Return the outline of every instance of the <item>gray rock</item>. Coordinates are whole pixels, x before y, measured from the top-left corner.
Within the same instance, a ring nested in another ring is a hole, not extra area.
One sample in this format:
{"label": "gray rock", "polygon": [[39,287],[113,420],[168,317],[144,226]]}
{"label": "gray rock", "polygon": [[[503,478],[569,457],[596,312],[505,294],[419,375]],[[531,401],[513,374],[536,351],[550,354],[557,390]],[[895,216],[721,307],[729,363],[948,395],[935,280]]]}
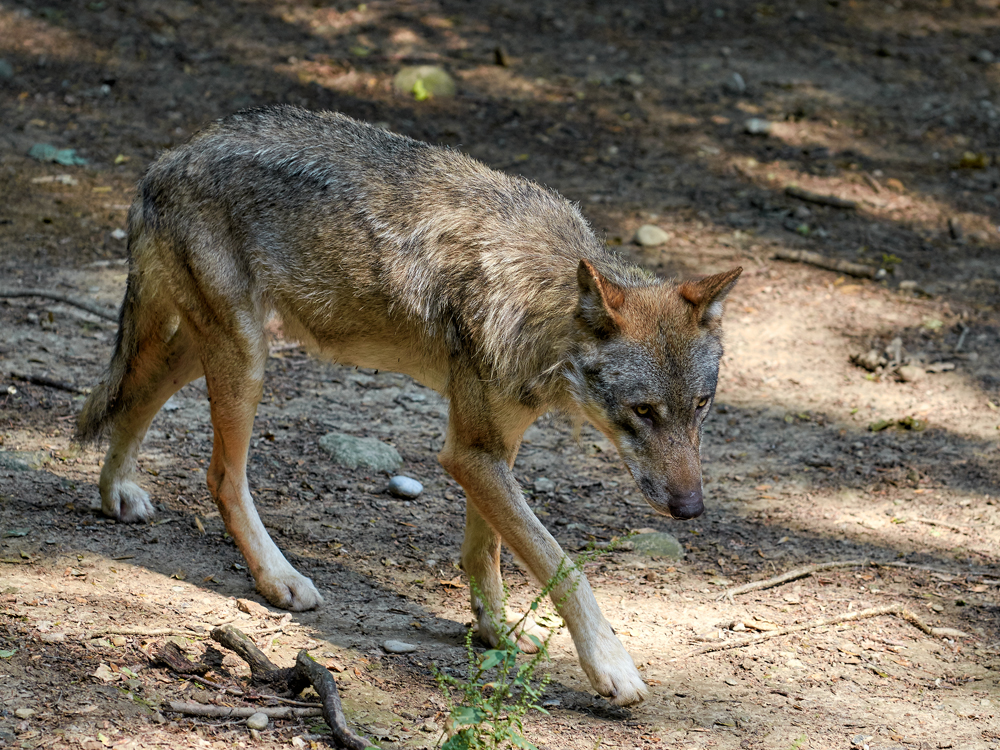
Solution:
{"label": "gray rock", "polygon": [[555,491],[556,485],[554,481],[545,477],[537,477],[533,483],[533,487],[536,493],[550,493]]}
{"label": "gray rock", "polygon": [[34,709],[26,708],[19,708],[14,711],[15,716],[21,719],[28,719],[32,717],[36,712]]}
{"label": "gray rock", "polygon": [[268,716],[261,712],[257,712],[248,717],[245,722],[247,727],[253,730],[263,730],[268,726],[269,720]]}
{"label": "gray rock", "polygon": [[456,86],[453,78],[442,67],[431,65],[405,66],[396,75],[393,80],[393,87],[398,93],[413,96],[418,99],[424,99],[430,97],[453,97],[456,92]]}
{"label": "gray rock", "polygon": [[647,224],[640,227],[637,231],[635,237],[636,243],[644,247],[656,247],[664,244],[670,240],[671,235],[660,227],[651,224]]}
{"label": "gray rock", "polygon": [[991,64],[996,60],[995,56],[989,49],[980,49],[975,56],[975,60],[984,64]]}
{"label": "gray rock", "polygon": [[0,450],[0,469],[5,469],[13,471],[17,471],[38,470],[51,461],[51,457],[45,451],[6,451]]}
{"label": "gray rock", "polygon": [[663,532],[654,532],[633,536],[630,541],[634,544],[634,551],[650,557],[662,557],[674,559],[683,559],[685,555],[683,546],[673,535]]}
{"label": "gray rock", "polygon": [[739,72],[734,72],[725,85],[726,89],[735,94],[742,94],[746,92],[747,88],[745,81]]}
{"label": "gray rock", "polygon": [[744,124],[745,133],[746,132],[753,135],[768,135],[772,132],[773,124],[769,121],[759,118],[749,118]]}
{"label": "gray rock", "polygon": [[348,469],[367,468],[377,471],[392,472],[398,469],[402,463],[401,457],[395,448],[375,438],[360,438],[340,433],[328,433],[319,439],[319,446],[330,454],[335,463]]}
{"label": "gray rock", "polygon": [[415,652],[418,648],[414,645],[396,640],[387,640],[382,644],[384,650],[389,653],[396,654],[403,654]]}
{"label": "gray rock", "polygon": [[921,380],[925,377],[925,372],[921,367],[914,365],[903,365],[896,370],[896,374],[902,382],[917,382]]}
{"label": "gray rock", "polygon": [[397,497],[411,499],[418,497],[421,493],[423,489],[422,484],[418,481],[409,477],[403,476],[393,476],[388,485],[388,489],[389,493]]}
{"label": "gray rock", "polygon": [[13,66],[6,59],[0,59],[0,79],[8,79],[13,77],[15,73]]}

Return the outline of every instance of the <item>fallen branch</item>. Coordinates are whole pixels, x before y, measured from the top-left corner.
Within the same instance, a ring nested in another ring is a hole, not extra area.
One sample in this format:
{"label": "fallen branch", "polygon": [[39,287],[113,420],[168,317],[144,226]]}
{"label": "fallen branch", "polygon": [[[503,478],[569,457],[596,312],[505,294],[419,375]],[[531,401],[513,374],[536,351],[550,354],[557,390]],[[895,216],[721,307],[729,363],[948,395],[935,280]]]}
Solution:
{"label": "fallen branch", "polygon": [[275,687],[289,689],[294,693],[298,692],[309,683],[304,684],[294,691],[291,684],[294,668],[279,668],[254,644],[248,636],[238,629],[228,625],[221,628],[214,628],[211,632],[212,639],[235,653],[249,665],[251,672],[251,678],[254,683],[265,684]]}
{"label": "fallen branch", "polygon": [[10,374],[13,379],[27,382],[33,384],[77,394],[85,394],[87,391],[67,382],[54,379],[39,375],[28,374],[24,374],[12,371]]}
{"label": "fallen branch", "polygon": [[939,638],[958,637],[968,637],[968,633],[950,628],[936,628],[927,624],[911,611],[905,608],[902,604],[896,603],[845,614],[779,629],[725,643],[713,644],[697,648],[677,658],[683,659],[696,655],[752,645],[772,638],[806,630],[810,630],[837,624],[886,615],[894,615],[909,622],[926,634]]}
{"label": "fallen branch", "polygon": [[791,185],[785,187],[785,193],[790,196],[811,203],[845,209],[855,209],[857,205],[856,201],[841,198],[836,196],[816,193]]}
{"label": "fallen branch", "polygon": [[811,251],[778,249],[772,257],[775,259],[793,262],[800,262],[857,277],[874,279],[883,276],[882,270],[868,265],[827,257]]}
{"label": "fallen branch", "polygon": [[214,718],[248,718],[256,713],[263,713],[270,719],[284,719],[322,716],[322,710],[319,706],[309,708],[288,706],[278,707],[232,707],[208,705],[191,702],[170,701],[166,705],[169,710],[177,713]]}
{"label": "fallen branch", "polygon": [[213,628],[211,635],[215,641],[238,654],[250,666],[253,682],[269,684],[277,688],[284,688],[294,695],[311,684],[321,698],[322,710],[311,708],[287,709],[295,711],[317,711],[313,715],[321,714],[331,729],[335,743],[348,750],[365,750],[372,745],[355,733],[348,727],[333,675],[325,668],[313,661],[305,648],[298,653],[295,668],[278,668],[244,633],[228,625],[223,628]]}
{"label": "fallen branch", "polygon": [[322,703],[322,714],[326,722],[331,728],[335,740],[342,746],[351,750],[366,750],[371,744],[357,735],[347,726],[335,681],[329,670],[313,661],[306,650],[302,649],[298,653],[296,661],[296,670],[307,676],[309,681],[320,696]]}
{"label": "fallen branch", "polygon": [[193,662],[188,659],[177,644],[172,641],[167,641],[159,651],[156,658],[175,672],[184,675],[198,675],[202,676],[211,669],[208,665]]}
{"label": "fallen branch", "polygon": [[751,582],[735,588],[726,590],[717,596],[717,600],[728,598],[731,602],[735,596],[757,590],[770,588],[829,569],[862,566],[870,563],[866,560],[849,560],[847,561],[836,561],[813,564],[795,569],[774,577]]}
{"label": "fallen branch", "polygon": [[8,289],[0,288],[0,298],[37,297],[49,299],[73,306],[106,320],[117,323],[118,318],[102,309],[93,303],[68,297],[64,295],[40,289]]}

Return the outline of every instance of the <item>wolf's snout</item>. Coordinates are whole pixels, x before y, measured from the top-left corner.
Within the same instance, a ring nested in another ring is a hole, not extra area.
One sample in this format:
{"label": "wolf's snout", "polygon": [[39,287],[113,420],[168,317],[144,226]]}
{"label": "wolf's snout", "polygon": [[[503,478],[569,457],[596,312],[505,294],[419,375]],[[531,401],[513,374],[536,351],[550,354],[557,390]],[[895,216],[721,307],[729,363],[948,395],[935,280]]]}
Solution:
{"label": "wolf's snout", "polygon": [[683,520],[687,520],[695,518],[701,515],[704,511],[703,495],[701,489],[697,489],[689,492],[676,494],[671,493],[668,505],[671,516],[676,519]]}

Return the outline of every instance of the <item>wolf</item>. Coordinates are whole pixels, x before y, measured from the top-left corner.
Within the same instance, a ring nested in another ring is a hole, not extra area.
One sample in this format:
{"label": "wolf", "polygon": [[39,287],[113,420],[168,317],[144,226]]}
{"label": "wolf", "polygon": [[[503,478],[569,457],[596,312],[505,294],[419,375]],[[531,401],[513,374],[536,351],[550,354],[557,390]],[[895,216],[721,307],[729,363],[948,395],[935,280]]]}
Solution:
{"label": "wolf", "polygon": [[[492,170],[458,151],[432,146],[338,114],[281,106],[240,112],[221,120],[156,161],[142,178],[128,214],[129,269],[114,350],[106,375],[90,394],[79,417],[76,436],[82,444],[110,438],[99,481],[103,513],[122,522],[144,522],[154,514],[148,495],[137,483],[137,452],[152,419],[171,394],[204,375],[215,437],[206,481],[228,531],[245,557],[260,593],[276,606],[296,610],[315,608],[323,601],[313,582],[296,571],[271,540],[255,509],[247,480],[247,456],[268,353],[264,325],[279,315],[285,331],[321,357],[345,364],[404,373],[447,397],[450,411],[440,463],[466,491],[466,528],[460,556],[465,572],[478,583],[470,600],[482,639],[495,646],[498,637],[491,613],[502,613],[501,541],[544,583],[566,568],[569,559],[528,506],[511,470],[524,432],[539,416],[553,409],[592,423],[611,440],[651,507],[670,517],[689,520],[704,512],[699,445],[715,392],[722,346],[723,302],[743,269],[679,283],[659,279],[608,250],[571,202],[531,181]],[[604,616],[582,571],[574,568],[551,593],[594,689],[618,706],[640,702],[648,691],[636,667]]]}

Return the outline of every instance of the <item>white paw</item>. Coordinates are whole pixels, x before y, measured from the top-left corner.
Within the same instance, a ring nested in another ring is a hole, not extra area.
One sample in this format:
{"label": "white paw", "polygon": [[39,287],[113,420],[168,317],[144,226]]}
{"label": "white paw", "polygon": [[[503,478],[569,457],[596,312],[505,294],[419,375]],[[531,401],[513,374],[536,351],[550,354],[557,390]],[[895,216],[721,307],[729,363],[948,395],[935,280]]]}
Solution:
{"label": "white paw", "polygon": [[154,509],[147,492],[132,480],[120,480],[101,487],[102,505],[102,512],[107,516],[114,518],[123,523],[138,523],[150,521],[155,514]]}
{"label": "white paw", "polygon": [[300,611],[316,609],[324,600],[310,579],[300,574],[289,565],[287,570],[283,570],[276,574],[261,574],[256,581],[256,588],[271,604],[277,607],[294,611]]}
{"label": "white paw", "polygon": [[643,681],[632,659],[608,624],[604,623],[599,630],[601,634],[582,647],[578,647],[581,665],[595,690],[616,706],[627,706],[642,702],[648,696],[648,688]]}

